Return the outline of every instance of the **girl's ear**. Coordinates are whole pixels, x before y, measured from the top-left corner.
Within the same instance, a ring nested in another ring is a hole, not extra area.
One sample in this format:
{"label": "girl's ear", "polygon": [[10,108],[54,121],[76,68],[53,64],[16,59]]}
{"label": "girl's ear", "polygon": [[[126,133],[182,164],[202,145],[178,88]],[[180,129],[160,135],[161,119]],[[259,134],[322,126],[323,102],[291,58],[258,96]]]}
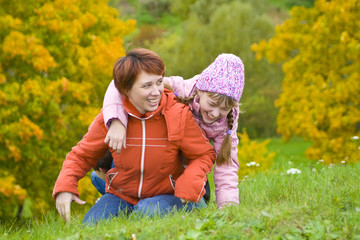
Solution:
{"label": "girl's ear", "polygon": [[202,91],[198,89],[197,88],[197,94],[200,96],[198,97],[204,96],[202,95],[207,93],[203,91]]}

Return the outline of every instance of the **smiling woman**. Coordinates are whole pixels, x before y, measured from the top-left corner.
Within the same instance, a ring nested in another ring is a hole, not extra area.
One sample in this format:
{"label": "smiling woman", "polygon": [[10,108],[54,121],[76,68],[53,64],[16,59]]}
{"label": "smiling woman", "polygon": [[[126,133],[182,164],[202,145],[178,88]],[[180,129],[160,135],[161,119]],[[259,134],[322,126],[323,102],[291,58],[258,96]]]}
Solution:
{"label": "smiling woman", "polygon": [[[111,150],[115,167],[109,170],[106,175],[106,192],[86,215],[83,222],[90,224],[116,216],[121,212],[154,215],[163,215],[175,209],[184,209],[189,211],[195,208],[201,208],[207,206],[202,198],[205,192],[206,175],[211,171],[215,156],[213,148],[196,123],[188,107],[177,101],[175,95],[163,87],[163,76],[165,67],[161,58],[153,52],[146,49],[134,49],[116,62],[113,72],[116,87],[123,95],[123,105],[129,117],[126,133],[126,147],[118,155],[115,150]],[[55,185],[53,194],[59,214],[66,220],[70,220],[70,202],[85,203],[78,198],[77,181],[96,165],[98,159],[102,157],[109,148],[104,142],[107,132],[104,121],[103,114],[99,113],[89,128],[88,132],[67,156]],[[179,158],[180,154],[186,158],[186,170],[183,161]],[[191,203],[185,205],[184,201]]]}
{"label": "smiling woman", "polygon": [[160,75],[149,74],[145,71],[141,71],[137,79],[132,88],[128,91],[127,95],[130,101],[138,111],[142,114],[154,111],[158,108],[161,97],[163,92],[164,92],[163,77]]}

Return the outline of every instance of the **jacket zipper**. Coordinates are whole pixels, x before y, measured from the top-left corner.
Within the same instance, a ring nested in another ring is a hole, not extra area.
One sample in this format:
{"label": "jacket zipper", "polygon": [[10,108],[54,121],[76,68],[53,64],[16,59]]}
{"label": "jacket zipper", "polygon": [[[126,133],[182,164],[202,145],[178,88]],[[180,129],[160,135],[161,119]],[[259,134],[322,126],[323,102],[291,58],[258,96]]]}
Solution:
{"label": "jacket zipper", "polygon": [[142,148],[141,159],[140,180],[138,192],[138,198],[141,198],[141,192],[143,184],[143,180],[144,164],[145,147],[146,139],[145,123],[145,119],[141,119],[142,125]]}
{"label": "jacket zipper", "polygon": [[140,118],[135,115],[128,113],[129,115],[134,117],[140,120],[141,120],[142,124],[142,146],[141,161],[140,178],[140,180],[138,192],[138,198],[141,198],[141,193],[143,185],[143,177],[144,167],[145,155],[146,137],[145,124],[145,120],[150,119],[153,115],[153,114],[149,116],[146,118]]}

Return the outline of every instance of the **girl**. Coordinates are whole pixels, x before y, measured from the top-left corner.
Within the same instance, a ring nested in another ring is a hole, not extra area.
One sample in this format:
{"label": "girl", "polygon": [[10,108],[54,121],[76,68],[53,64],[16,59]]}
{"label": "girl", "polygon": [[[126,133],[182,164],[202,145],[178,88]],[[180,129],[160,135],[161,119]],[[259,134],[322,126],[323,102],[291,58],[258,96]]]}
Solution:
{"label": "girl", "polygon": [[[238,142],[237,133],[239,110],[239,103],[244,87],[244,66],[240,58],[232,54],[220,54],[202,73],[188,80],[178,77],[174,77],[164,78],[164,82],[172,87],[179,100],[189,105],[192,112],[197,123],[204,131],[208,139],[213,142],[213,146],[217,155],[214,173],[216,201],[219,209],[228,204],[239,204],[238,175],[238,169],[237,148]],[[106,125],[109,129],[105,142],[112,148],[120,152],[121,147],[126,147],[125,130],[127,123],[127,114],[123,111],[122,104],[122,98],[112,82],[109,86],[104,99],[103,112]]]}

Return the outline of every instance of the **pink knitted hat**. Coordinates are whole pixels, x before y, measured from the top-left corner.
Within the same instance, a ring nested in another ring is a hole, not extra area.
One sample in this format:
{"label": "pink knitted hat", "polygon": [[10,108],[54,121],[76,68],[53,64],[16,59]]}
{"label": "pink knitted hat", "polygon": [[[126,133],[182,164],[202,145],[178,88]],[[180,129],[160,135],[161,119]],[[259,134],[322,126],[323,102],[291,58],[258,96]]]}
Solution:
{"label": "pink knitted hat", "polygon": [[243,64],[240,58],[232,54],[220,54],[213,63],[208,66],[200,75],[197,81],[196,85],[197,89],[204,91],[212,92],[221,94],[232,98],[239,102],[242,94],[245,82],[244,77],[245,73]]}

